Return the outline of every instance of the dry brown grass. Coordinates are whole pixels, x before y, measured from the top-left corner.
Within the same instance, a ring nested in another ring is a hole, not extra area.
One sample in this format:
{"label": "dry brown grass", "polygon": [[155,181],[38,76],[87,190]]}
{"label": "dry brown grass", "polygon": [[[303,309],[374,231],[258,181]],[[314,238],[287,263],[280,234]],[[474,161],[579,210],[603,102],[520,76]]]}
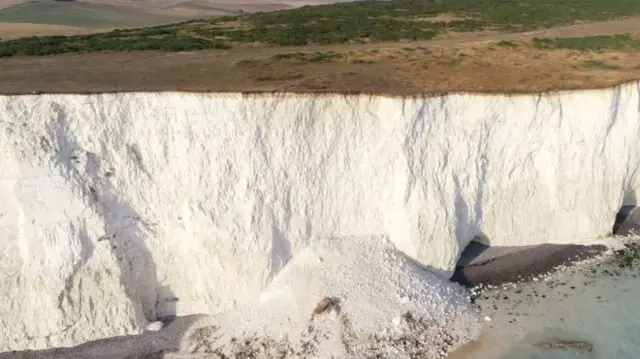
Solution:
{"label": "dry brown grass", "polygon": [[418,47],[406,44],[404,48],[366,48],[354,45],[351,50],[300,54],[290,53],[278,48],[241,48],[225,51],[207,51],[187,53],[172,53],[150,52],[74,54],[45,57],[14,57],[0,60],[0,92],[5,94],[38,92],[73,93],[127,91],[162,91],[166,90],[236,92],[262,92],[281,91],[304,92],[377,93],[404,95],[440,94],[451,92],[524,93],[557,90],[607,87],[640,78],[640,57],[637,52],[610,52],[604,53],[535,49],[526,42],[515,42],[517,46],[500,46],[495,42],[462,44],[454,47]]}

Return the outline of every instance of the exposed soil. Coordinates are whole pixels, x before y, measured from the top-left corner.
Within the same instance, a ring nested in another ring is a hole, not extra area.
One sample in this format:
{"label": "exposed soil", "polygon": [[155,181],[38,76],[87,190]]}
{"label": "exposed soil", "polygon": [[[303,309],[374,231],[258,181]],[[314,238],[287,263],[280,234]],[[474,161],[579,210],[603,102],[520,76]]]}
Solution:
{"label": "exposed soil", "polygon": [[[640,59],[637,52],[609,52],[603,53],[562,50],[542,50],[531,47],[529,40],[535,37],[572,37],[633,32],[640,30],[640,17],[622,20],[584,24],[527,33],[470,35],[456,38],[400,43],[378,43],[304,47],[259,47],[241,46],[233,49],[175,53],[149,52],[71,54],[40,57],[15,57],[0,59],[0,94],[15,94],[39,92],[73,93],[136,91],[206,91],[261,92],[265,91],[386,93],[404,95],[456,92],[494,92],[523,93],[555,90],[606,87],[640,78]],[[309,53],[330,51],[338,53],[320,61],[302,58],[277,59],[273,56],[302,52]],[[517,42],[517,47],[497,45],[502,39]],[[599,67],[585,66],[588,61],[608,65]]]}

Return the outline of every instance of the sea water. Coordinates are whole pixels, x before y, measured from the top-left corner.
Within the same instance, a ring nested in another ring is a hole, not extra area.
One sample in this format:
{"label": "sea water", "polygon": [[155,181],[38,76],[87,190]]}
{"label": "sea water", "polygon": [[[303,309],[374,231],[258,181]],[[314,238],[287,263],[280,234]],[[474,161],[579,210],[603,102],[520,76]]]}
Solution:
{"label": "sea water", "polygon": [[[522,285],[514,285],[485,291],[476,301],[486,321],[486,329],[481,339],[465,358],[484,359],[627,359],[640,358],[640,267],[637,263],[621,268],[620,262],[609,258],[581,265],[555,275]],[[544,348],[544,343],[574,342],[581,345],[568,345],[564,348]]]}

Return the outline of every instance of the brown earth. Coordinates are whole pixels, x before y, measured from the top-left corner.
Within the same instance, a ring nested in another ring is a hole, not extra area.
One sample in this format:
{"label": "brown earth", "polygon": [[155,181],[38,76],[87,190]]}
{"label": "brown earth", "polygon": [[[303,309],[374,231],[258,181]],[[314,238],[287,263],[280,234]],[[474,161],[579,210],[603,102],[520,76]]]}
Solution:
{"label": "brown earth", "polygon": [[[588,52],[564,50],[542,50],[531,47],[529,40],[535,37],[574,37],[633,32],[640,30],[640,17],[622,20],[599,22],[518,34],[471,34],[461,37],[399,43],[378,43],[296,47],[237,46],[233,49],[175,53],[149,52],[70,54],[41,57],[15,57],[0,59],[0,94],[14,94],[38,92],[73,93],[131,91],[216,91],[253,92],[276,91],[315,92],[358,92],[406,95],[454,92],[495,92],[520,93],[556,90],[606,87],[640,78],[640,56],[634,51]],[[499,46],[501,39],[517,42],[517,47]],[[308,55],[290,55],[288,60],[281,56],[300,52]],[[313,56],[313,52],[320,52],[322,56]]]}

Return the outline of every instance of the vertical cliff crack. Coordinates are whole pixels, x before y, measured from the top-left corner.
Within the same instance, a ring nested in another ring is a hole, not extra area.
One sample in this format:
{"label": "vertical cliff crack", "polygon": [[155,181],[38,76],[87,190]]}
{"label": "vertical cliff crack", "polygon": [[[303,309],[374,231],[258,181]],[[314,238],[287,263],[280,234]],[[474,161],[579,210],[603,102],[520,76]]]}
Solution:
{"label": "vertical cliff crack", "polygon": [[617,124],[619,117],[620,106],[621,96],[621,86],[617,86],[613,89],[613,93],[609,112],[608,125],[605,131],[605,135],[603,136],[603,140],[601,146],[600,155],[601,157],[608,143],[607,140],[613,128]]}
{"label": "vertical cliff crack", "polygon": [[479,157],[477,164],[477,180],[474,226],[474,232],[480,232],[484,217],[483,208],[485,207],[484,200],[485,188],[487,184],[489,161],[488,156],[489,142],[492,134],[490,126],[486,123],[484,123],[482,129],[482,135],[477,148],[477,153]]}
{"label": "vertical cliff crack", "polygon": [[138,147],[137,144],[128,144],[127,146],[127,150],[134,165],[138,168],[139,168],[142,173],[144,173],[149,180],[153,180],[151,175],[147,169],[142,158],[142,156]]}
{"label": "vertical cliff crack", "polygon": [[412,119],[405,135],[403,146],[405,157],[407,162],[408,178],[408,182],[406,186],[404,198],[404,203],[407,204],[416,185],[417,168],[421,154],[416,154],[415,151],[417,140],[423,138],[425,127],[425,116],[429,109],[428,102],[424,99],[418,111]]}

